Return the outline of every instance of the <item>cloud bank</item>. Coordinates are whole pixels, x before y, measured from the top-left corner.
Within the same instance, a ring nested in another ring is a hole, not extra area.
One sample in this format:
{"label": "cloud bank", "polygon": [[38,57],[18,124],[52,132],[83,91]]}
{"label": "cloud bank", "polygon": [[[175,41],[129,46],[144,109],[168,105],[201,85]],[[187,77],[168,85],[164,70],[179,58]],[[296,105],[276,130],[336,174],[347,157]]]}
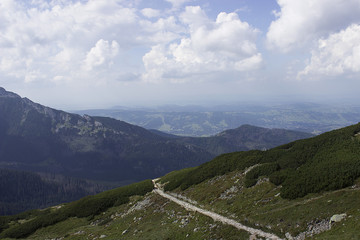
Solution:
{"label": "cloud bank", "polygon": [[303,71],[299,73],[298,77],[303,78],[308,75],[323,76],[335,76],[352,73],[360,73],[360,25],[354,24],[339,32],[332,34],[327,38],[319,40],[317,48],[313,50],[310,62]]}
{"label": "cloud bank", "polygon": [[[105,102],[115,102],[123,96],[127,99],[137,99],[131,91],[141,92],[146,102],[150,96],[156,98],[165,92],[169,98],[176,94],[180,84],[182,90],[196,86],[214,96],[222,85],[223,98],[231,88],[234,100],[238,97],[237,92],[256,94],[261,84],[263,92],[270,91],[275,95],[301,91],[298,84],[304,84],[303,89],[319,88],[336,90],[341,84],[341,79],[351,79],[351,83],[359,82],[360,72],[359,46],[360,38],[360,1],[356,0],[263,0],[261,8],[258,1],[247,0],[243,1],[231,0],[226,1],[229,5],[226,13],[217,1],[183,0],[158,0],[154,1],[136,0],[34,0],[30,1],[12,0],[0,0],[0,85],[4,87],[11,86],[10,90],[31,89],[33,94],[30,98],[46,92],[52,97],[59,88],[74,95],[88,91],[83,101],[91,101],[93,95],[101,91]],[[270,8],[260,12],[269,16],[251,15],[255,10]],[[278,3],[278,9],[271,14],[275,1]],[[332,81],[340,82],[335,86],[325,85]],[[178,99],[186,98],[183,93]],[[248,9],[240,12],[236,9]],[[318,86],[314,83],[313,79],[317,80]],[[283,90],[277,90],[286,85]],[[63,96],[58,94],[61,101]],[[152,93],[147,89],[153,89]]]}
{"label": "cloud bank", "polygon": [[152,46],[152,50],[143,57],[143,60],[146,72],[142,77],[148,81],[158,81],[162,79],[173,79],[173,80],[185,78],[185,76],[212,73],[222,71],[250,71],[260,68],[262,61],[262,56],[257,49],[256,42],[258,30],[252,27],[247,23],[241,21],[236,13],[220,13],[215,21],[210,20],[204,11],[198,6],[189,6],[180,16],[181,22],[185,25],[188,30],[188,36],[184,37],[173,43]]}
{"label": "cloud bank", "polygon": [[286,52],[294,48],[303,46],[307,42],[316,40],[321,37],[326,37],[330,34],[337,32],[347,27],[352,23],[360,21],[360,2],[357,0],[349,0],[345,1],[341,0],[303,0],[299,1],[287,0],[277,0],[278,3],[281,9],[279,12],[275,12],[276,20],[272,22],[267,33],[267,40],[270,48],[276,48]]}

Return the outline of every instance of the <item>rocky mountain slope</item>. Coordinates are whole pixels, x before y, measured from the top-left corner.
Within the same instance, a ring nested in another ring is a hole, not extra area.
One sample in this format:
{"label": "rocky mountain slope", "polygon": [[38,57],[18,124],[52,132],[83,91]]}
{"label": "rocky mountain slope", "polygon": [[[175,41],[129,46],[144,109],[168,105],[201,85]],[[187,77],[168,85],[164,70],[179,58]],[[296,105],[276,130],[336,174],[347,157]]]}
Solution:
{"label": "rocky mountain slope", "polygon": [[[312,136],[309,134],[279,130],[269,130],[246,126],[231,133],[229,131],[208,139],[204,138],[194,139],[184,138],[180,140],[165,136],[161,136],[142,128],[114,119],[103,117],[82,116],[61,111],[40,105],[0,88],[0,167],[42,172],[51,172],[76,177],[97,180],[132,182],[138,180],[159,176],[169,171],[198,165],[209,160],[218,154],[233,151],[272,147],[298,139]],[[214,145],[218,148],[215,152]],[[242,132],[241,129],[249,129]]]}
{"label": "rocky mountain slope", "polygon": [[[152,132],[125,122],[105,117],[82,116],[53,109],[36,103],[0,88],[0,168],[14,170],[55,174],[80,179],[87,179],[104,182],[113,182],[118,186],[145,179],[160,176],[172,170],[195,166],[205,162],[222,153],[241,150],[269,148],[301,138],[305,138],[312,135],[296,132],[264,129],[251,126],[244,126],[237,130],[225,132],[220,135],[209,138],[180,138],[157,132]],[[54,198],[53,186],[42,184],[50,189],[38,192],[41,198],[34,198],[24,192],[16,198],[9,198],[0,204],[0,215],[32,208],[48,206],[58,202],[75,200],[70,195],[66,194]],[[88,191],[82,191],[78,198],[87,195]],[[10,185],[5,189],[10,192],[18,189],[10,190]],[[26,197],[31,199],[26,202]]]}
{"label": "rocky mountain slope", "polygon": [[[150,180],[114,190],[49,209],[15,216],[0,217],[0,237],[39,239],[51,238],[72,239],[192,239],[264,239],[265,233],[269,233],[272,238],[293,239],[360,239],[360,233],[360,154],[360,123],[352,126],[323,134],[309,139],[296,141],[267,151],[253,151],[225,154],[197,167],[172,172],[155,181],[158,189],[164,189],[171,198],[164,197],[160,190],[153,191],[154,185]],[[214,221],[212,217],[205,216],[202,212],[208,212],[220,216],[247,227],[240,230],[224,222]],[[174,199],[181,201],[202,210],[197,212],[192,211],[190,207],[181,207]]]}
{"label": "rocky mountain slope", "polygon": [[35,103],[27,99],[0,89],[0,167],[42,172],[51,172],[81,178],[111,181],[133,181],[158,176],[172,170],[197,165],[211,159],[212,155],[204,150],[193,146],[189,147],[154,134],[142,128],[113,119],[101,117],[80,116],[49,108]]}

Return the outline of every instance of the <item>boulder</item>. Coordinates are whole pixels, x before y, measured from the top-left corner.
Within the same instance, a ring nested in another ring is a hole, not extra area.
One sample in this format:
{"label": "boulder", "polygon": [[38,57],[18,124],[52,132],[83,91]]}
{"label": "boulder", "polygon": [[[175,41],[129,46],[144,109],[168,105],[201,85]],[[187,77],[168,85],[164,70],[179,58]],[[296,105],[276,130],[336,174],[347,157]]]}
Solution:
{"label": "boulder", "polygon": [[336,222],[340,222],[341,221],[345,218],[346,218],[347,214],[345,213],[341,214],[337,214],[333,215],[330,219],[330,223]]}

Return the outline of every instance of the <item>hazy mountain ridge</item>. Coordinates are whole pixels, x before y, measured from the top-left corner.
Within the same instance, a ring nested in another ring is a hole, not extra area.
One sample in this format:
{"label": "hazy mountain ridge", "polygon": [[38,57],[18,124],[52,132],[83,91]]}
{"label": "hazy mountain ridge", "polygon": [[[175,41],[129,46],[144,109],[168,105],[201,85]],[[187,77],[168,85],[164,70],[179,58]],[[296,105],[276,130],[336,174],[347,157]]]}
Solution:
{"label": "hazy mountain ridge", "polygon": [[308,138],[314,136],[311,134],[302,132],[280,129],[270,129],[248,125],[243,125],[237,128],[224,131],[214,136],[199,138],[194,138],[186,137],[177,139],[180,142],[189,143],[207,150],[215,155],[220,155],[220,154],[238,151],[245,151],[255,149],[266,150],[283,144],[289,142],[300,139]]}
{"label": "hazy mountain ridge", "polygon": [[355,104],[318,104],[314,103],[278,104],[269,104],[261,105],[253,103],[245,104],[240,104],[236,105],[204,107],[194,106],[176,106],[176,105],[153,108],[123,108],[119,107],[110,109],[104,109],[76,111],[77,113],[111,117],[121,120],[149,129],[154,129],[172,134],[184,136],[211,136],[229,129],[233,129],[246,124],[264,127],[265,128],[274,128],[292,130],[317,134],[336,129],[357,123],[360,118],[360,107]]}
{"label": "hazy mountain ridge", "polygon": [[185,166],[194,166],[211,158],[211,154],[201,149],[194,147],[190,149],[178,143],[169,141],[142,128],[117,120],[101,117],[80,116],[48,108],[17,95],[2,91],[0,106],[0,120],[2,140],[0,146],[1,166],[34,171],[54,172],[74,176],[86,178],[117,181],[132,180],[158,175],[172,169],[176,169]]}

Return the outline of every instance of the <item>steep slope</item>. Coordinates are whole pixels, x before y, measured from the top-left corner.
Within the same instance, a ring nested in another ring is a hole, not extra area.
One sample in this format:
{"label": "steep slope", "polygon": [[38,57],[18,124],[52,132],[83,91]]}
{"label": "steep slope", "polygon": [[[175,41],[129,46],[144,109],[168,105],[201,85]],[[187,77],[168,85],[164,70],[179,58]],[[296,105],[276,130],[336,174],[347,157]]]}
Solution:
{"label": "steep slope", "polygon": [[195,166],[207,161],[219,154],[234,151],[268,148],[312,135],[284,130],[271,130],[249,126],[244,126],[234,130],[230,130],[210,138],[174,138],[164,135],[159,135],[139,127],[114,119],[103,117],[80,116],[46,107],[36,103],[0,88],[0,167],[32,171],[57,173],[75,177],[111,181],[122,181],[127,182],[156,177],[172,170]]}
{"label": "steep slope", "polygon": [[[110,118],[100,117],[81,116],[43,106],[0,88],[0,168],[58,174],[71,177],[101,181],[113,181],[118,186],[145,179],[160,176],[172,170],[196,166],[209,160],[219,154],[233,151],[268,148],[312,135],[284,130],[258,128],[251,126],[243,126],[238,129],[230,130],[213,137],[205,138],[191,138],[175,137],[157,132],[152,132],[130,124]],[[26,199],[16,198],[12,204],[2,203],[0,214],[11,213],[21,210],[48,206],[57,202],[44,200],[53,197],[49,191],[47,196],[43,196],[42,200],[28,196],[30,204],[23,204]],[[62,201],[74,200],[74,198],[66,197]],[[88,193],[83,191],[82,195],[75,195],[79,197],[84,196]]]}
{"label": "steep slope", "polygon": [[188,147],[159,136],[139,127],[120,121],[103,117],[80,116],[42,106],[27,99],[0,89],[0,167],[43,172],[52,172],[82,178],[112,181],[133,181],[161,175],[171,170],[197,165],[210,159],[212,155],[204,150],[194,147]]}
{"label": "steep slope", "polygon": [[[256,229],[261,230],[258,237],[267,233],[288,239],[360,239],[360,233],[360,148],[360,123],[352,126],[323,134],[309,139],[296,141],[267,151],[256,151],[240,152],[222,155],[209,162],[196,167],[172,172],[156,181],[158,188],[164,187],[173,198],[164,198],[163,194],[159,195],[159,191],[153,191],[148,180],[140,184],[141,194],[131,191],[129,201],[119,205],[111,201],[107,193],[62,206],[63,210],[49,210],[0,218],[2,231],[0,237],[14,237],[27,236],[31,239],[57,238],[70,239],[98,238],[111,239],[117,238],[138,239],[256,239]],[[201,212],[213,213],[239,223],[254,230],[239,230],[229,225],[216,222],[205,216]],[[193,212],[174,203],[174,198],[190,203],[201,211]],[[64,215],[66,216],[54,222],[48,222],[51,216]],[[76,209],[82,209],[82,216]],[[73,209],[74,213],[70,212],[66,209]],[[91,204],[94,200],[98,204]],[[93,206],[102,206],[100,209]]]}

